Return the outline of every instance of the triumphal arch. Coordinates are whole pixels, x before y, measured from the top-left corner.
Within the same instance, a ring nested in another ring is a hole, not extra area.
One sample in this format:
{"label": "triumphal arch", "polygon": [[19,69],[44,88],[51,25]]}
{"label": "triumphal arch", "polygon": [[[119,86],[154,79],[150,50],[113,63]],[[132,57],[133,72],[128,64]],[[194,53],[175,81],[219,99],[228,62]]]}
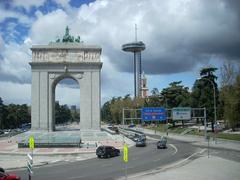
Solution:
{"label": "triumphal arch", "polygon": [[36,45],[32,46],[32,62],[30,62],[32,73],[32,94],[31,117],[32,130],[38,130],[55,131],[55,89],[58,82],[65,78],[71,78],[79,84],[80,88],[79,92],[80,94],[80,130],[100,130],[100,114],[101,82],[101,73],[102,63],[100,59],[101,51],[101,47],[94,45],[87,45],[80,41],[80,37],[75,39],[74,37],[69,35],[69,30],[67,26],[65,34],[61,40],[59,39],[55,42],[50,43],[47,45]]}

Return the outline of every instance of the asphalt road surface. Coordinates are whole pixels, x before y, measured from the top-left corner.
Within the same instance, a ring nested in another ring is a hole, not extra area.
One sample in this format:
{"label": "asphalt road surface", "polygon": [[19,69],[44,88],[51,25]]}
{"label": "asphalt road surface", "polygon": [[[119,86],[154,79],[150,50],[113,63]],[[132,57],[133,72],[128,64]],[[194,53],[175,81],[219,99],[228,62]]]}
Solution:
{"label": "asphalt road surface", "polygon": [[[132,174],[155,169],[163,167],[171,163],[184,159],[188,157],[197,151],[200,151],[200,148],[192,146],[191,144],[173,140],[168,140],[168,149],[157,149],[156,145],[156,141],[152,140],[147,140],[147,147],[135,147],[129,148],[129,161],[126,165],[123,161],[123,155],[122,151],[120,156],[107,159],[100,159],[96,158],[82,161],[74,162],[63,162],[59,164],[55,164],[39,167],[34,168],[34,174],[32,178],[34,180],[58,180],[62,179],[67,180],[74,180],[87,179],[89,180],[114,179],[125,176],[125,174]],[[21,176],[23,180],[27,180],[28,178],[27,170],[12,171]],[[155,138],[159,138],[159,136],[155,136]]]}

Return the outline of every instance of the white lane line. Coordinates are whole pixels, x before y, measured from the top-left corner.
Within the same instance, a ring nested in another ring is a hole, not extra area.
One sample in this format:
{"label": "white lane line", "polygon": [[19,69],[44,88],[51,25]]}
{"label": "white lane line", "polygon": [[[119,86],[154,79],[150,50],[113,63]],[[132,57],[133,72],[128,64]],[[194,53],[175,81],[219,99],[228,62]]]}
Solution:
{"label": "white lane line", "polygon": [[101,165],[101,167],[113,166],[111,165],[113,164],[105,164]]}
{"label": "white lane line", "polygon": [[157,159],[153,160],[153,162],[156,162],[162,160],[160,159]]}
{"label": "white lane line", "polygon": [[83,177],[85,176],[77,176],[75,177],[71,177],[67,179],[78,179]]}
{"label": "white lane line", "polygon": [[174,148],[175,152],[171,154],[173,155],[177,153],[178,151],[177,147],[172,144],[169,144],[170,146]]}

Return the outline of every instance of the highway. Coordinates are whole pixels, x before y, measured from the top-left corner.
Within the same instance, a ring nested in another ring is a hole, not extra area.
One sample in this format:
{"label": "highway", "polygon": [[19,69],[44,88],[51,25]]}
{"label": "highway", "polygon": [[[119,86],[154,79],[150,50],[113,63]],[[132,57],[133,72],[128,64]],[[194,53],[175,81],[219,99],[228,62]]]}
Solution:
{"label": "highway", "polygon": [[[126,172],[128,175],[143,172],[148,170],[152,170],[160,168],[170,164],[187,158],[196,152],[200,151],[202,148],[195,147],[188,143],[184,143],[179,141],[173,140],[168,140],[168,149],[156,149],[156,140],[148,139],[146,147],[133,147],[129,148],[129,161],[126,165],[123,161],[123,154],[121,151],[121,156],[108,159],[100,159],[96,158],[82,161],[72,162],[64,162],[56,164],[48,165],[34,168],[34,174],[32,179],[37,180],[49,179],[54,180],[65,179],[69,180],[86,179],[90,180],[115,179],[120,177],[124,177]],[[23,169],[25,170],[11,171],[21,176],[23,180],[28,179],[27,170]],[[158,136],[154,136],[154,138],[161,138]]]}

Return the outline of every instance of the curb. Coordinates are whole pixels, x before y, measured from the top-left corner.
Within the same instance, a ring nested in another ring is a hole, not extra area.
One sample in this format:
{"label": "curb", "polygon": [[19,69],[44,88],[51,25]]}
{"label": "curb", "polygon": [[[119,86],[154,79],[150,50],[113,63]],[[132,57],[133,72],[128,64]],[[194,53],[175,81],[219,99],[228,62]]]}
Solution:
{"label": "curb", "polygon": [[[43,154],[39,153],[34,153],[34,155],[39,156],[53,156],[57,155],[55,156],[62,155],[73,155],[84,154],[88,154],[95,153],[95,149],[94,151],[88,152],[77,152],[67,153],[69,152],[61,153],[53,153],[45,154],[47,153]],[[18,155],[23,156],[28,154],[30,152],[11,152],[13,153],[5,152],[0,152],[0,155]]]}
{"label": "curb", "polygon": [[[177,134],[173,134],[173,136],[169,135],[168,136],[169,139],[173,139],[179,141],[185,142],[187,143],[191,143],[192,145],[206,148],[209,146],[204,144],[198,144],[201,143],[205,143],[204,141],[199,139],[197,140],[185,140],[180,138],[185,136],[182,136]],[[229,150],[233,151],[240,152],[240,149],[230,147],[216,146],[210,144],[209,148],[214,149],[220,149]],[[235,143],[236,145],[240,145],[240,143],[239,141],[229,140],[218,138],[217,140],[218,142],[222,142],[226,143],[228,142],[231,143]],[[151,132],[146,132],[145,131],[146,135],[160,135],[160,136],[164,135],[163,133],[159,132],[158,132],[155,134],[154,131],[147,129],[148,131],[152,131],[152,134],[149,133]],[[192,138],[190,137],[195,138],[201,138],[201,137],[205,138],[202,136],[187,135],[184,137]],[[225,145],[228,146],[227,144]]]}

